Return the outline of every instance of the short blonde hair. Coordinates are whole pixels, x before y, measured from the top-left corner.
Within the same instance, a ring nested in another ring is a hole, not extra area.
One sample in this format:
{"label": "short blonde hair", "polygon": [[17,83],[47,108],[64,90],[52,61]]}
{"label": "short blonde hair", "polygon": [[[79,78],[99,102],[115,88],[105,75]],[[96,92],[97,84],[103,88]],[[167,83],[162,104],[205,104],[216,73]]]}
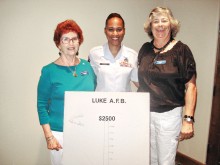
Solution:
{"label": "short blonde hair", "polygon": [[173,17],[173,15],[170,9],[169,8],[161,7],[157,7],[153,9],[149,15],[148,19],[147,20],[144,25],[144,29],[146,33],[148,33],[149,36],[152,40],[154,37],[152,33],[151,24],[151,23],[154,17],[160,14],[166,14],[170,21],[171,25],[171,36],[174,38],[179,31],[180,25],[179,21]]}

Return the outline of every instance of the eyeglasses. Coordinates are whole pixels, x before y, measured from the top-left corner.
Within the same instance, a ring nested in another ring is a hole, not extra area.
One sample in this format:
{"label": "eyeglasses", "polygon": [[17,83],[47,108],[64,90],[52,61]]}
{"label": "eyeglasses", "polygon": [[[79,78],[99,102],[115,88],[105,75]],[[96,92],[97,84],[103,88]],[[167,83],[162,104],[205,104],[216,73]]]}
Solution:
{"label": "eyeglasses", "polygon": [[122,32],[124,29],[125,28],[115,28],[109,27],[111,28],[106,27],[107,31],[111,33],[115,32],[116,31],[118,33]]}
{"label": "eyeglasses", "polygon": [[77,37],[70,38],[66,37],[62,37],[64,38],[61,38],[61,42],[64,44],[69,44],[71,40],[73,43],[79,43],[79,38]]}

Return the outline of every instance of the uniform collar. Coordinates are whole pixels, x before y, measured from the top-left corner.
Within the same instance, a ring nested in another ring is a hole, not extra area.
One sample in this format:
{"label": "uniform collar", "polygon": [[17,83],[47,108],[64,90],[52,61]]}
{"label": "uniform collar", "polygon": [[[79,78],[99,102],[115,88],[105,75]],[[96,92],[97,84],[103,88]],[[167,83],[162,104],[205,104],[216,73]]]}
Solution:
{"label": "uniform collar", "polygon": [[108,43],[105,43],[103,46],[104,50],[103,48],[104,51],[103,56],[105,56],[105,58],[110,59],[114,59],[115,60],[121,58],[121,56],[127,57],[128,56],[125,52],[124,50],[124,46],[125,45],[121,44],[121,48],[116,57],[115,59],[114,57],[110,51]]}

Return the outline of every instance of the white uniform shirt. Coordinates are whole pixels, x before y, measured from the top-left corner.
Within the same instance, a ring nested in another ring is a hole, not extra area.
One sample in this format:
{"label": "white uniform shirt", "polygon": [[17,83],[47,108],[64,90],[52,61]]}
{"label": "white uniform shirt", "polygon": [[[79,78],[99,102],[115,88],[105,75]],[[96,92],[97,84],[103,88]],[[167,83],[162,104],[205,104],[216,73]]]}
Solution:
{"label": "white uniform shirt", "polygon": [[[131,88],[130,81],[138,82],[137,67],[137,52],[129,48],[122,45],[121,48],[116,57],[113,56],[110,51],[107,43],[102,46],[97,46],[90,50],[89,58],[90,60],[91,66],[92,66],[97,77],[97,84],[96,91],[117,92],[130,92]],[[125,66],[122,62],[127,62],[129,66]]]}

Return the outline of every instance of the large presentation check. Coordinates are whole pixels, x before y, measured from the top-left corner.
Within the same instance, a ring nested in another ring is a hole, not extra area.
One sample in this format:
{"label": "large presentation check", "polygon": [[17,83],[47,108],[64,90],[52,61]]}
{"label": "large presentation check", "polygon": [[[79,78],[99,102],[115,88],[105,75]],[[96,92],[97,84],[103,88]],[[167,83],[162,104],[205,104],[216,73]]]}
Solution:
{"label": "large presentation check", "polygon": [[63,157],[64,165],[149,165],[149,93],[123,92],[66,92],[65,95],[64,122],[64,152]]}

